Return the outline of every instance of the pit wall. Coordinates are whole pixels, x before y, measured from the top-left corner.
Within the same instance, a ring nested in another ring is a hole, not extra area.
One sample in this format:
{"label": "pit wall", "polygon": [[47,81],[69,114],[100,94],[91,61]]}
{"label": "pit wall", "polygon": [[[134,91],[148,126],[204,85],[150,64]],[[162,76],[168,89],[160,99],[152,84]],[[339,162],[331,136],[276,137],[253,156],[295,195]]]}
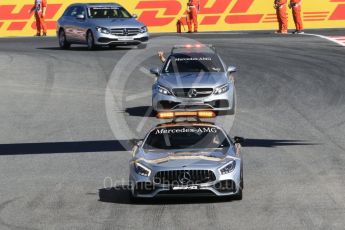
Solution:
{"label": "pit wall", "polygon": [[[198,16],[199,24],[199,31],[264,30],[275,30],[277,27],[277,22],[273,5],[273,0],[200,0],[201,4],[200,12]],[[133,13],[138,15],[138,19],[148,25],[150,32],[172,32],[176,31],[176,23],[177,19],[185,17],[186,5],[187,0],[115,0]],[[345,28],[345,0],[302,0],[302,15],[305,28]],[[34,16],[28,14],[28,10],[32,7],[33,0],[0,0],[0,37],[11,36],[32,36],[35,32]],[[56,20],[61,16],[68,5],[79,2],[86,2],[78,0],[48,0],[48,6],[46,17],[48,28],[48,35],[55,35]],[[291,11],[288,8],[289,22],[289,29],[294,29]],[[92,0],[87,2],[115,2],[107,0]]]}

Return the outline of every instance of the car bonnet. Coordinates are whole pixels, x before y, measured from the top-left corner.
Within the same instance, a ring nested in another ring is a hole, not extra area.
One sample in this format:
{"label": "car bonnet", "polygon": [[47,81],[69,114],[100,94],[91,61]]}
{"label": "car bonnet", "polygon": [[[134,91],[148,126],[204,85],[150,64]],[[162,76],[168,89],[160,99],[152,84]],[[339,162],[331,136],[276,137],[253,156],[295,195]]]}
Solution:
{"label": "car bonnet", "polygon": [[170,88],[182,88],[209,87],[213,88],[227,83],[229,81],[228,80],[225,73],[224,72],[220,73],[213,73],[215,72],[209,73],[204,72],[200,73],[176,73],[162,74],[159,78],[157,83]]}
{"label": "car bonnet", "polygon": [[143,162],[150,165],[164,167],[175,167],[198,166],[209,166],[213,165],[216,166],[221,165],[234,158],[228,152],[234,150],[230,147],[231,148],[204,150],[206,149],[194,150],[161,150],[147,151],[141,150],[137,157],[135,161],[139,162]]}
{"label": "car bonnet", "polygon": [[89,22],[95,25],[96,26],[100,26],[110,28],[139,28],[145,25],[140,22],[139,22],[134,18],[115,18],[111,19],[111,18],[109,19],[89,19]]}

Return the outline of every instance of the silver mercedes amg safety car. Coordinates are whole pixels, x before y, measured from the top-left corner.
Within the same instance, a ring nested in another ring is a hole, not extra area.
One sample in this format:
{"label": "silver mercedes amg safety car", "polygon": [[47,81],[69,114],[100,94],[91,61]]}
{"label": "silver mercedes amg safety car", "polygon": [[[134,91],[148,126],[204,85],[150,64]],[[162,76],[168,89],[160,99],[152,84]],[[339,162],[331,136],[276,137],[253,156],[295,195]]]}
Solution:
{"label": "silver mercedes amg safety car", "polygon": [[155,111],[180,110],[205,110],[226,111],[230,114],[234,114],[235,110],[235,94],[234,75],[236,68],[232,66],[227,67],[218,54],[212,45],[205,45],[197,44],[193,45],[174,46],[169,56],[161,68],[151,68],[151,73],[156,75],[157,79],[152,87],[152,106]]}
{"label": "silver mercedes amg safety car", "polygon": [[185,121],[161,124],[151,130],[144,139],[137,142],[133,150],[133,158],[129,161],[130,172],[129,179],[132,199],[145,198],[150,198],[164,196],[184,196],[188,195],[195,196],[230,196],[234,199],[242,199],[243,177],[243,164],[240,152],[240,144],[244,138],[236,137],[233,139],[229,138],[225,132],[219,127],[211,123]]}

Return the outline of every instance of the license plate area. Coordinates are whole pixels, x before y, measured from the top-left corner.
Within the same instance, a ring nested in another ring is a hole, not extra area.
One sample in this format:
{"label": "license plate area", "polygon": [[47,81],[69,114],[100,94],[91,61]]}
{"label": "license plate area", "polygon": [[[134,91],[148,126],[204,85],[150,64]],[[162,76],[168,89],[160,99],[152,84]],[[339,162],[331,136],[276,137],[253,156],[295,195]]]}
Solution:
{"label": "license plate area", "polygon": [[131,41],[135,39],[133,37],[129,37],[125,36],[126,37],[118,37],[118,40],[121,41]]}
{"label": "license plate area", "polygon": [[199,186],[195,185],[187,185],[189,186],[185,185],[187,186],[173,186],[172,189],[174,191],[189,190],[199,190],[200,188]]}

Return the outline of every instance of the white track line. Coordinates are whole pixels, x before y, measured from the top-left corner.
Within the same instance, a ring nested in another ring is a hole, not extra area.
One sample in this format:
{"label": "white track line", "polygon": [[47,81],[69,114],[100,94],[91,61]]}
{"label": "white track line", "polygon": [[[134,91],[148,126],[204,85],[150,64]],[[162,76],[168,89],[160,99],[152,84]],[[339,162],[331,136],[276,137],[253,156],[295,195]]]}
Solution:
{"label": "white track line", "polygon": [[313,36],[325,39],[335,43],[341,46],[345,47],[345,44],[342,42],[337,40],[337,39],[321,35],[317,34],[312,34],[306,33],[303,35],[312,36]]}
{"label": "white track line", "polygon": [[241,32],[199,32],[201,33],[197,33],[195,34],[202,35],[236,35],[243,34],[247,34],[249,33]]}

